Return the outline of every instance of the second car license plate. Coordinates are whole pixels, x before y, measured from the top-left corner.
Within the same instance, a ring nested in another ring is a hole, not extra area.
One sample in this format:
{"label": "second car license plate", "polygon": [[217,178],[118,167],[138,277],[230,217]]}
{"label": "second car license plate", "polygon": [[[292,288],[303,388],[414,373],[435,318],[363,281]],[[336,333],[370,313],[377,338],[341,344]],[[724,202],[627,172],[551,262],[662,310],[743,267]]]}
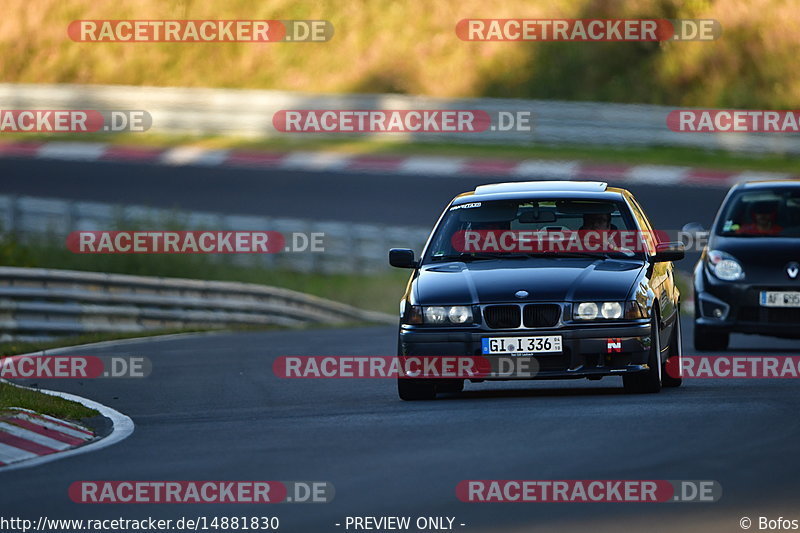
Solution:
{"label": "second car license plate", "polygon": [[499,354],[504,355],[526,355],[542,353],[558,353],[562,352],[562,336],[536,336],[534,337],[506,337],[486,338],[482,339],[482,353],[485,355]]}
{"label": "second car license plate", "polygon": [[762,291],[760,294],[761,306],[768,307],[800,307],[800,292],[794,291]]}

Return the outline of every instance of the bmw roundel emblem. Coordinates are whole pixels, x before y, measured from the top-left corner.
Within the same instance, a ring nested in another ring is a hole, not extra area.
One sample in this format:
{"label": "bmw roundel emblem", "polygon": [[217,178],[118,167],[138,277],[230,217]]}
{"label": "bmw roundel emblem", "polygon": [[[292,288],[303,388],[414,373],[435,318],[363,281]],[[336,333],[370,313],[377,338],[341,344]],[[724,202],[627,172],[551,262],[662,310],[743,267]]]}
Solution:
{"label": "bmw roundel emblem", "polygon": [[515,294],[516,297],[521,299],[525,298],[529,296],[529,294],[528,292],[524,290],[519,290],[521,291],[517,291]]}

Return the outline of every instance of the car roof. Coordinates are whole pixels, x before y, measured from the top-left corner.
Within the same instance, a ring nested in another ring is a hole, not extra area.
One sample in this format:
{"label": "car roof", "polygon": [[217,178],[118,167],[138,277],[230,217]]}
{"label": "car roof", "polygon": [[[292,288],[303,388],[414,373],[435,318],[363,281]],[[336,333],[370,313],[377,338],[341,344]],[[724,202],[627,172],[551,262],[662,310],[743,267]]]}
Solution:
{"label": "car roof", "polygon": [[787,188],[800,187],[800,180],[796,179],[789,179],[785,180],[760,180],[744,182],[737,184],[736,189],[756,189],[779,188]]}
{"label": "car roof", "polygon": [[510,199],[521,199],[558,196],[562,198],[568,198],[594,200],[620,200],[624,194],[630,194],[623,189],[608,187],[607,183],[596,181],[526,181],[524,182],[515,182],[493,183],[479,186],[473,191],[463,193],[457,196],[452,203],[458,205],[471,202]]}

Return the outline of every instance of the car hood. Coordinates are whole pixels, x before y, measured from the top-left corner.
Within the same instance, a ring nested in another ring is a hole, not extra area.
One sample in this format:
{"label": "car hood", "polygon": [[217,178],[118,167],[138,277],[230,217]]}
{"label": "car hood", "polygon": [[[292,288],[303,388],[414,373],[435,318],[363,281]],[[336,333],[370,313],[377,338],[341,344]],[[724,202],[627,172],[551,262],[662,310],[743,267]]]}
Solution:
{"label": "car hood", "polygon": [[[421,305],[547,301],[625,300],[645,267],[642,261],[581,258],[533,258],[526,260],[477,261],[470,263],[454,262],[422,266],[415,281],[414,294],[416,302]],[[514,296],[519,290],[530,293],[527,297],[521,298]]]}
{"label": "car hood", "polygon": [[800,239],[796,238],[762,237],[728,237],[714,236],[709,243],[709,250],[718,250],[730,254],[740,262],[745,272],[746,280],[751,282],[768,283],[782,282],[787,280],[786,268],[789,263],[800,262]]}

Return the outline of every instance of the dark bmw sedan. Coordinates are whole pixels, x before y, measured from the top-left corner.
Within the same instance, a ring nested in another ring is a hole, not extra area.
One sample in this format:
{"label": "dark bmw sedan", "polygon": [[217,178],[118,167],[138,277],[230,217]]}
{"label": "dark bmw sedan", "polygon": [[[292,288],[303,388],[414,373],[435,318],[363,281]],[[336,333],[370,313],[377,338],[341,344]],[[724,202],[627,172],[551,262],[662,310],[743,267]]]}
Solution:
{"label": "dark bmw sedan", "polygon": [[695,347],[699,350],[722,350],[728,347],[730,332],[800,338],[800,181],[787,181],[745,182],[732,188],[724,200],[712,226],[708,242],[694,271],[695,309]]}
{"label": "dark bmw sedan", "polygon": [[[445,209],[418,260],[410,249],[391,249],[389,258],[391,266],[414,269],[401,302],[398,356],[466,356],[488,358],[527,358],[535,362],[536,372],[523,379],[601,378],[620,375],[627,392],[659,392],[663,386],[680,386],[680,380],[665,373],[666,359],[681,356],[680,295],[674,283],[672,261],[684,258],[682,243],[659,242],[641,206],[628,191],[597,182],[540,182],[493,183],[456,197]],[[403,377],[398,379],[399,396],[405,400],[433,399],[438,392],[457,392],[463,389],[464,379],[430,379]]]}

